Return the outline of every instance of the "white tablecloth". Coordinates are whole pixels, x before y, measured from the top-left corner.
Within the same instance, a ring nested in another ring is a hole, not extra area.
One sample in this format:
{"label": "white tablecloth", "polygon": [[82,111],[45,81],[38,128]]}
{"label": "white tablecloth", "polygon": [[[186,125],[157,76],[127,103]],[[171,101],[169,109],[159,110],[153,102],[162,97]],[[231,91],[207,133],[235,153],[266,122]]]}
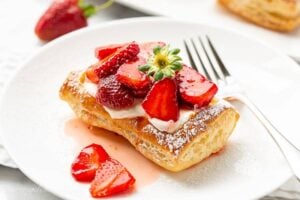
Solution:
{"label": "white tablecloth", "polygon": [[[49,4],[52,0],[28,0],[24,1],[0,0],[0,34],[1,38],[0,45],[0,95],[2,94],[4,85],[12,75],[13,73],[26,58],[44,45],[44,44],[37,40],[33,33],[34,26],[40,14]],[[0,200],[34,200],[36,199],[51,200],[60,199],[45,191],[30,180],[19,171],[13,161],[10,159],[5,150],[1,145],[1,132],[0,135],[0,166],[0,193]],[[90,25],[121,18],[145,16],[146,14],[141,13],[125,7],[115,4],[113,6],[90,19]],[[277,199],[300,199],[300,184],[293,178],[280,188],[271,194],[263,198],[264,200]]]}

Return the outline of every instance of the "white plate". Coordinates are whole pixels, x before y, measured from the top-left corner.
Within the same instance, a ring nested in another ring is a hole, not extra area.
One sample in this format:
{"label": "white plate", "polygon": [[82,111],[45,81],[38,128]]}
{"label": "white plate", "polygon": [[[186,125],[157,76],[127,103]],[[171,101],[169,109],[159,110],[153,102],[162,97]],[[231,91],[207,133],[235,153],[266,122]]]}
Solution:
{"label": "white plate", "polygon": [[229,28],[241,31],[250,36],[259,39],[270,46],[274,48],[280,49],[286,54],[294,57],[300,59],[300,28],[291,33],[281,33],[273,31],[257,26],[242,19],[230,13],[219,5],[218,6],[217,0],[162,0],[116,0],[117,2],[143,12],[151,14],[167,16],[183,20],[187,20],[214,25],[226,28]]}
{"label": "white plate", "polygon": [[[96,27],[78,31],[50,43],[28,61],[24,65],[17,73],[8,86],[2,100],[0,111],[0,131],[3,136],[4,144],[11,156],[23,172],[35,182],[51,192],[63,198],[76,200],[89,199],[88,184],[80,184],[73,180],[69,171],[71,163],[81,147],[93,141],[87,139],[78,144],[75,138],[65,134],[66,125],[74,115],[65,102],[61,101],[58,97],[58,91],[62,83],[70,71],[88,66],[95,61],[93,50],[96,46],[135,40],[142,41],[162,40],[168,42],[174,46],[182,47],[181,38],[199,34],[204,32],[210,35],[227,65],[235,76],[243,83],[249,94],[253,99],[279,128],[283,130],[296,140],[300,141],[299,134],[296,133],[298,120],[300,94],[299,87],[300,70],[296,64],[287,57],[245,37],[220,29],[197,24],[182,22],[159,18],[141,18],[117,21]],[[126,196],[135,199],[155,198],[194,199],[251,199],[258,198],[273,191],[291,177],[291,173],[277,148],[263,129],[253,118],[245,108],[238,106],[241,114],[241,119],[224,152],[218,156],[214,156],[193,168],[180,173],[163,173],[157,181],[152,184],[145,186]],[[142,166],[138,168],[147,170],[150,165],[140,156]],[[117,148],[121,151],[131,149],[121,141]],[[119,158],[126,165],[123,157]]]}

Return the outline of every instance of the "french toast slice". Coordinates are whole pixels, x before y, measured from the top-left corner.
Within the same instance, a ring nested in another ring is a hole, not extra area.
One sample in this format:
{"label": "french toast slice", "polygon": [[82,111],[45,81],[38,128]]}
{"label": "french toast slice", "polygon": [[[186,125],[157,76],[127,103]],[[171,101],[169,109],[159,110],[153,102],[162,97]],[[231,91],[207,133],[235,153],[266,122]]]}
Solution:
{"label": "french toast slice", "polygon": [[218,0],[220,4],[221,4],[231,11],[238,15],[243,17],[248,20],[258,25],[271,29],[285,32],[294,30],[300,23],[300,0],[242,0],[244,1],[238,0]]}
{"label": "french toast slice", "polygon": [[70,73],[60,89],[60,98],[68,103],[77,116],[86,123],[90,125],[103,128],[115,132],[124,137],[141,153],[147,158],[151,160],[155,163],[168,170],[176,172],[183,170],[201,161],[210,155],[217,152],[223,148],[234,129],[239,118],[239,115],[233,107],[227,102],[222,100],[208,106],[200,109],[174,133],[163,132],[154,127],[145,117],[141,117],[120,119],[112,119],[100,103],[96,103],[95,97],[90,94],[84,87],[85,76],[83,72],[78,71]]}

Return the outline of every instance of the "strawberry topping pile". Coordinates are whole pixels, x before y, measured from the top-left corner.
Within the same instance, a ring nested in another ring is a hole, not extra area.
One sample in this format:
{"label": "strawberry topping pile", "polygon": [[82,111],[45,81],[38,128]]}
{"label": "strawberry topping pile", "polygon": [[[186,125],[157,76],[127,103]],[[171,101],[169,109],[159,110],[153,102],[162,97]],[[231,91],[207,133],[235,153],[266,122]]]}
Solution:
{"label": "strawberry topping pile", "polygon": [[112,159],[102,147],[102,146],[95,144],[91,144],[83,149],[75,159],[72,164],[71,171],[73,176],[77,181],[86,182],[91,182],[90,192],[93,197],[103,197],[112,195],[131,189],[135,182],[135,178],[131,174],[121,163],[116,160]]}
{"label": "strawberry topping pile", "polygon": [[187,105],[191,107],[199,108],[208,105],[218,90],[217,86],[192,68],[183,64],[180,56],[179,58],[180,49],[170,49],[169,45],[162,42],[151,42],[139,44],[135,42],[130,43],[110,45],[96,48],[95,53],[98,62],[87,69],[86,74],[87,78],[92,82],[98,84],[98,89],[96,97],[97,102],[111,109],[126,109],[134,106],[134,98],[143,98],[142,106],[149,117],[159,119],[165,121],[177,121],[179,117],[180,105]]}

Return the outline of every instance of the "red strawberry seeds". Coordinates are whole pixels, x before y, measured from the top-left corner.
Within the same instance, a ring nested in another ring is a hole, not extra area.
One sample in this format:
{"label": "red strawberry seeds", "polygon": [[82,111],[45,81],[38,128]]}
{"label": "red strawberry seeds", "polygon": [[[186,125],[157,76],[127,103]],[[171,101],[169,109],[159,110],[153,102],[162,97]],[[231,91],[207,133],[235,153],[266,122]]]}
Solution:
{"label": "red strawberry seeds", "polygon": [[123,85],[116,79],[115,75],[111,75],[105,78],[102,78],[98,86],[98,91],[96,97],[97,102],[107,107],[114,109],[122,109],[127,108],[132,106],[134,102],[134,98],[132,94],[128,88]]}
{"label": "red strawberry seeds", "polygon": [[218,89],[216,85],[212,82],[207,80],[206,78],[190,67],[184,66],[182,70],[178,72],[177,76],[176,74],[176,79],[178,83],[180,96],[184,101],[190,104],[200,107],[208,105],[209,103],[217,92]]}
{"label": "red strawberry seeds", "polygon": [[97,171],[96,176],[92,183],[91,182],[90,192],[93,197],[103,197],[108,196],[125,191],[132,187],[135,182],[135,179],[125,167],[117,161],[112,159],[110,159],[105,162],[100,164],[100,165]]}
{"label": "red strawberry seeds", "polygon": [[99,78],[102,78],[108,76],[112,74],[115,74],[118,69],[122,64],[132,61],[133,61],[138,58],[136,57],[140,50],[138,44],[134,43],[136,42],[132,42],[127,45],[126,45],[119,49],[114,53],[109,56],[104,62],[99,62],[99,64],[95,69],[95,73],[97,74]]}
{"label": "red strawberry seeds", "polygon": [[111,45],[110,45],[98,47],[95,50],[95,57],[99,59],[100,60],[101,60],[109,56],[114,53],[119,49],[124,46],[128,44],[113,44]]}
{"label": "red strawberry seeds", "polygon": [[149,77],[145,74],[138,70],[138,67],[142,65],[146,64],[146,59],[139,57],[137,61],[123,64],[124,65],[121,65],[116,74],[116,76],[117,80],[121,82],[123,84],[133,89],[137,90],[147,88],[149,88],[149,85],[151,85],[151,81]]}

